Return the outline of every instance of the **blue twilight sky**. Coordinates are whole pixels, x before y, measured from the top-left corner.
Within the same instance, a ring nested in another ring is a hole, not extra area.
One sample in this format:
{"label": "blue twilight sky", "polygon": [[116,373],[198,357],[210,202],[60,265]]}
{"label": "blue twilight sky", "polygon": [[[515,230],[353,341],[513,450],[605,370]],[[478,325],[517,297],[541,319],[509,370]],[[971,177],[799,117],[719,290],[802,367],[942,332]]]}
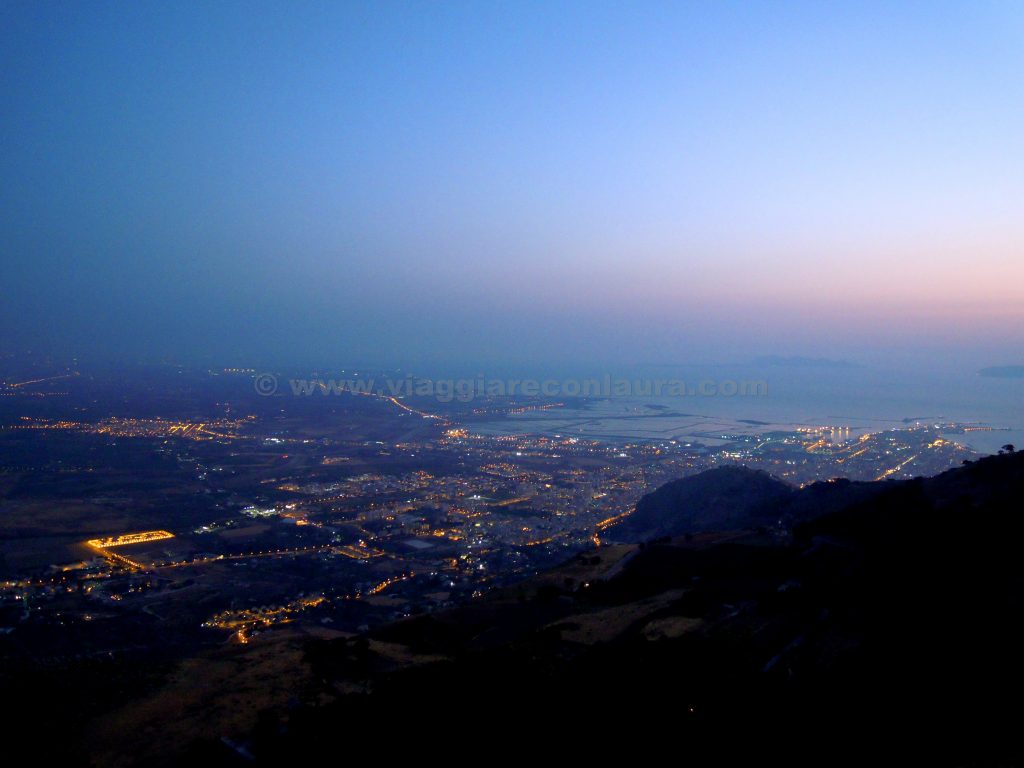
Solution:
{"label": "blue twilight sky", "polygon": [[605,360],[618,363],[740,359],[766,353],[860,356],[921,350],[1024,363],[1024,5],[1017,3],[774,3],[7,2],[0,8],[0,348],[32,347],[105,356],[380,362]]}

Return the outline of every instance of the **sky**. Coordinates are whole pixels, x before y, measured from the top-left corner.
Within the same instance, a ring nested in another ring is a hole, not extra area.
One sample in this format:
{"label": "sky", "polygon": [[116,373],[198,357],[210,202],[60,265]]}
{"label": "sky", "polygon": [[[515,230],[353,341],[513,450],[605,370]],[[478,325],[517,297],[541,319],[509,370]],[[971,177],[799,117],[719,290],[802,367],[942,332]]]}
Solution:
{"label": "sky", "polygon": [[1024,363],[1024,6],[1015,3],[603,2],[290,3],[10,2],[0,3],[0,348],[29,348],[121,359],[410,363],[428,361],[665,363],[783,354],[853,358],[916,353],[969,358],[987,364]]}

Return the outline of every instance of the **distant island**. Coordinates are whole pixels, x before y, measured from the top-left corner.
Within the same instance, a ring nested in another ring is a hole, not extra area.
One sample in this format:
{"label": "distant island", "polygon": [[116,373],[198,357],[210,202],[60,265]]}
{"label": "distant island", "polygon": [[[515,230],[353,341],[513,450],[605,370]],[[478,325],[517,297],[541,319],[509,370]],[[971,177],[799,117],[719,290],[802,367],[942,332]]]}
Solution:
{"label": "distant island", "polygon": [[1012,366],[1003,366],[987,367],[982,369],[978,372],[982,377],[1018,379],[1024,378],[1024,365],[1014,365]]}
{"label": "distant island", "polygon": [[852,368],[859,367],[854,363],[843,360],[835,360],[824,358],[816,358],[800,356],[792,356],[788,357],[776,355],[761,356],[754,361],[756,365],[766,366],[812,368]]}

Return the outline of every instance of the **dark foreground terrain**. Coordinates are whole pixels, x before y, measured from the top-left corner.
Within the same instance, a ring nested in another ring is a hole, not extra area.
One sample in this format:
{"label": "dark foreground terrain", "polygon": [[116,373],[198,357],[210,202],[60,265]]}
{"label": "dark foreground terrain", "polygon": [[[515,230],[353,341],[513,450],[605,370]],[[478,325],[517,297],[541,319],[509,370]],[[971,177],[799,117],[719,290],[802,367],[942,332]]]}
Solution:
{"label": "dark foreground terrain", "polygon": [[[643,745],[660,743],[726,755],[733,750],[762,750],[831,763],[876,748],[899,751],[904,759],[955,764],[1018,756],[1022,650],[1019,622],[1024,584],[1020,564],[1024,455],[993,457],[931,479],[863,486],[837,482],[807,489],[775,504],[810,519],[816,507],[827,513],[796,526],[790,539],[776,542],[768,535],[684,537],[629,549],[583,555],[557,573],[491,604],[393,625],[369,638],[310,643],[306,656],[318,676],[329,684],[365,687],[326,706],[303,706],[255,734],[259,753],[268,757],[323,749],[340,728],[385,735],[400,722],[458,734],[471,723],[498,738],[507,727],[520,745],[548,736]],[[394,669],[374,649],[374,642],[395,643],[444,660]]]}
{"label": "dark foreground terrain", "polygon": [[[710,493],[726,494],[707,504],[732,524],[759,523],[750,530],[710,531],[707,517],[692,512],[702,501],[684,487],[640,505],[645,515],[622,530],[636,540],[585,552],[553,571],[446,612],[421,616],[359,636],[295,634],[226,650],[180,669],[170,684],[144,693],[90,727],[84,748],[98,764],[149,764],[341,762],[358,753],[448,758],[562,750],[578,759],[594,759],[613,747],[648,756],[668,752],[674,761],[726,763],[749,754],[824,765],[849,762],[962,765],[1017,764],[1023,753],[1020,735],[1024,662],[1020,622],[1024,584],[1019,553],[1024,534],[1024,455],[1012,453],[980,460],[930,479],[865,484],[836,481],[792,491],[748,470],[690,478]],[[671,497],[687,502],[674,514],[694,521],[688,533],[657,539],[672,514]],[[721,507],[730,498],[742,503],[743,514]],[[738,492],[746,476],[758,493]]]}

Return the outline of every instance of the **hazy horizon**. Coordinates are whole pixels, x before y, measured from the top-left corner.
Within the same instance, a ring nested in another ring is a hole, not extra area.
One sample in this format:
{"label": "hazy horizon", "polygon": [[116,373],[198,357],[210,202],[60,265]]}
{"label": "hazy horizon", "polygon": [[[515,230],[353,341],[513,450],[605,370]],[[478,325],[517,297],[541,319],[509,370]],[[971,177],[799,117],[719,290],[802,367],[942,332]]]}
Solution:
{"label": "hazy horizon", "polygon": [[1024,264],[1018,244],[1024,231],[1024,115],[1016,81],[1024,63],[1024,12],[1009,4],[705,4],[617,6],[613,4],[263,4],[259,15],[240,4],[9,4],[0,9],[2,214],[0,347],[135,359],[486,365],[741,362],[766,354],[900,361],[953,357],[967,366],[1024,363]]}

